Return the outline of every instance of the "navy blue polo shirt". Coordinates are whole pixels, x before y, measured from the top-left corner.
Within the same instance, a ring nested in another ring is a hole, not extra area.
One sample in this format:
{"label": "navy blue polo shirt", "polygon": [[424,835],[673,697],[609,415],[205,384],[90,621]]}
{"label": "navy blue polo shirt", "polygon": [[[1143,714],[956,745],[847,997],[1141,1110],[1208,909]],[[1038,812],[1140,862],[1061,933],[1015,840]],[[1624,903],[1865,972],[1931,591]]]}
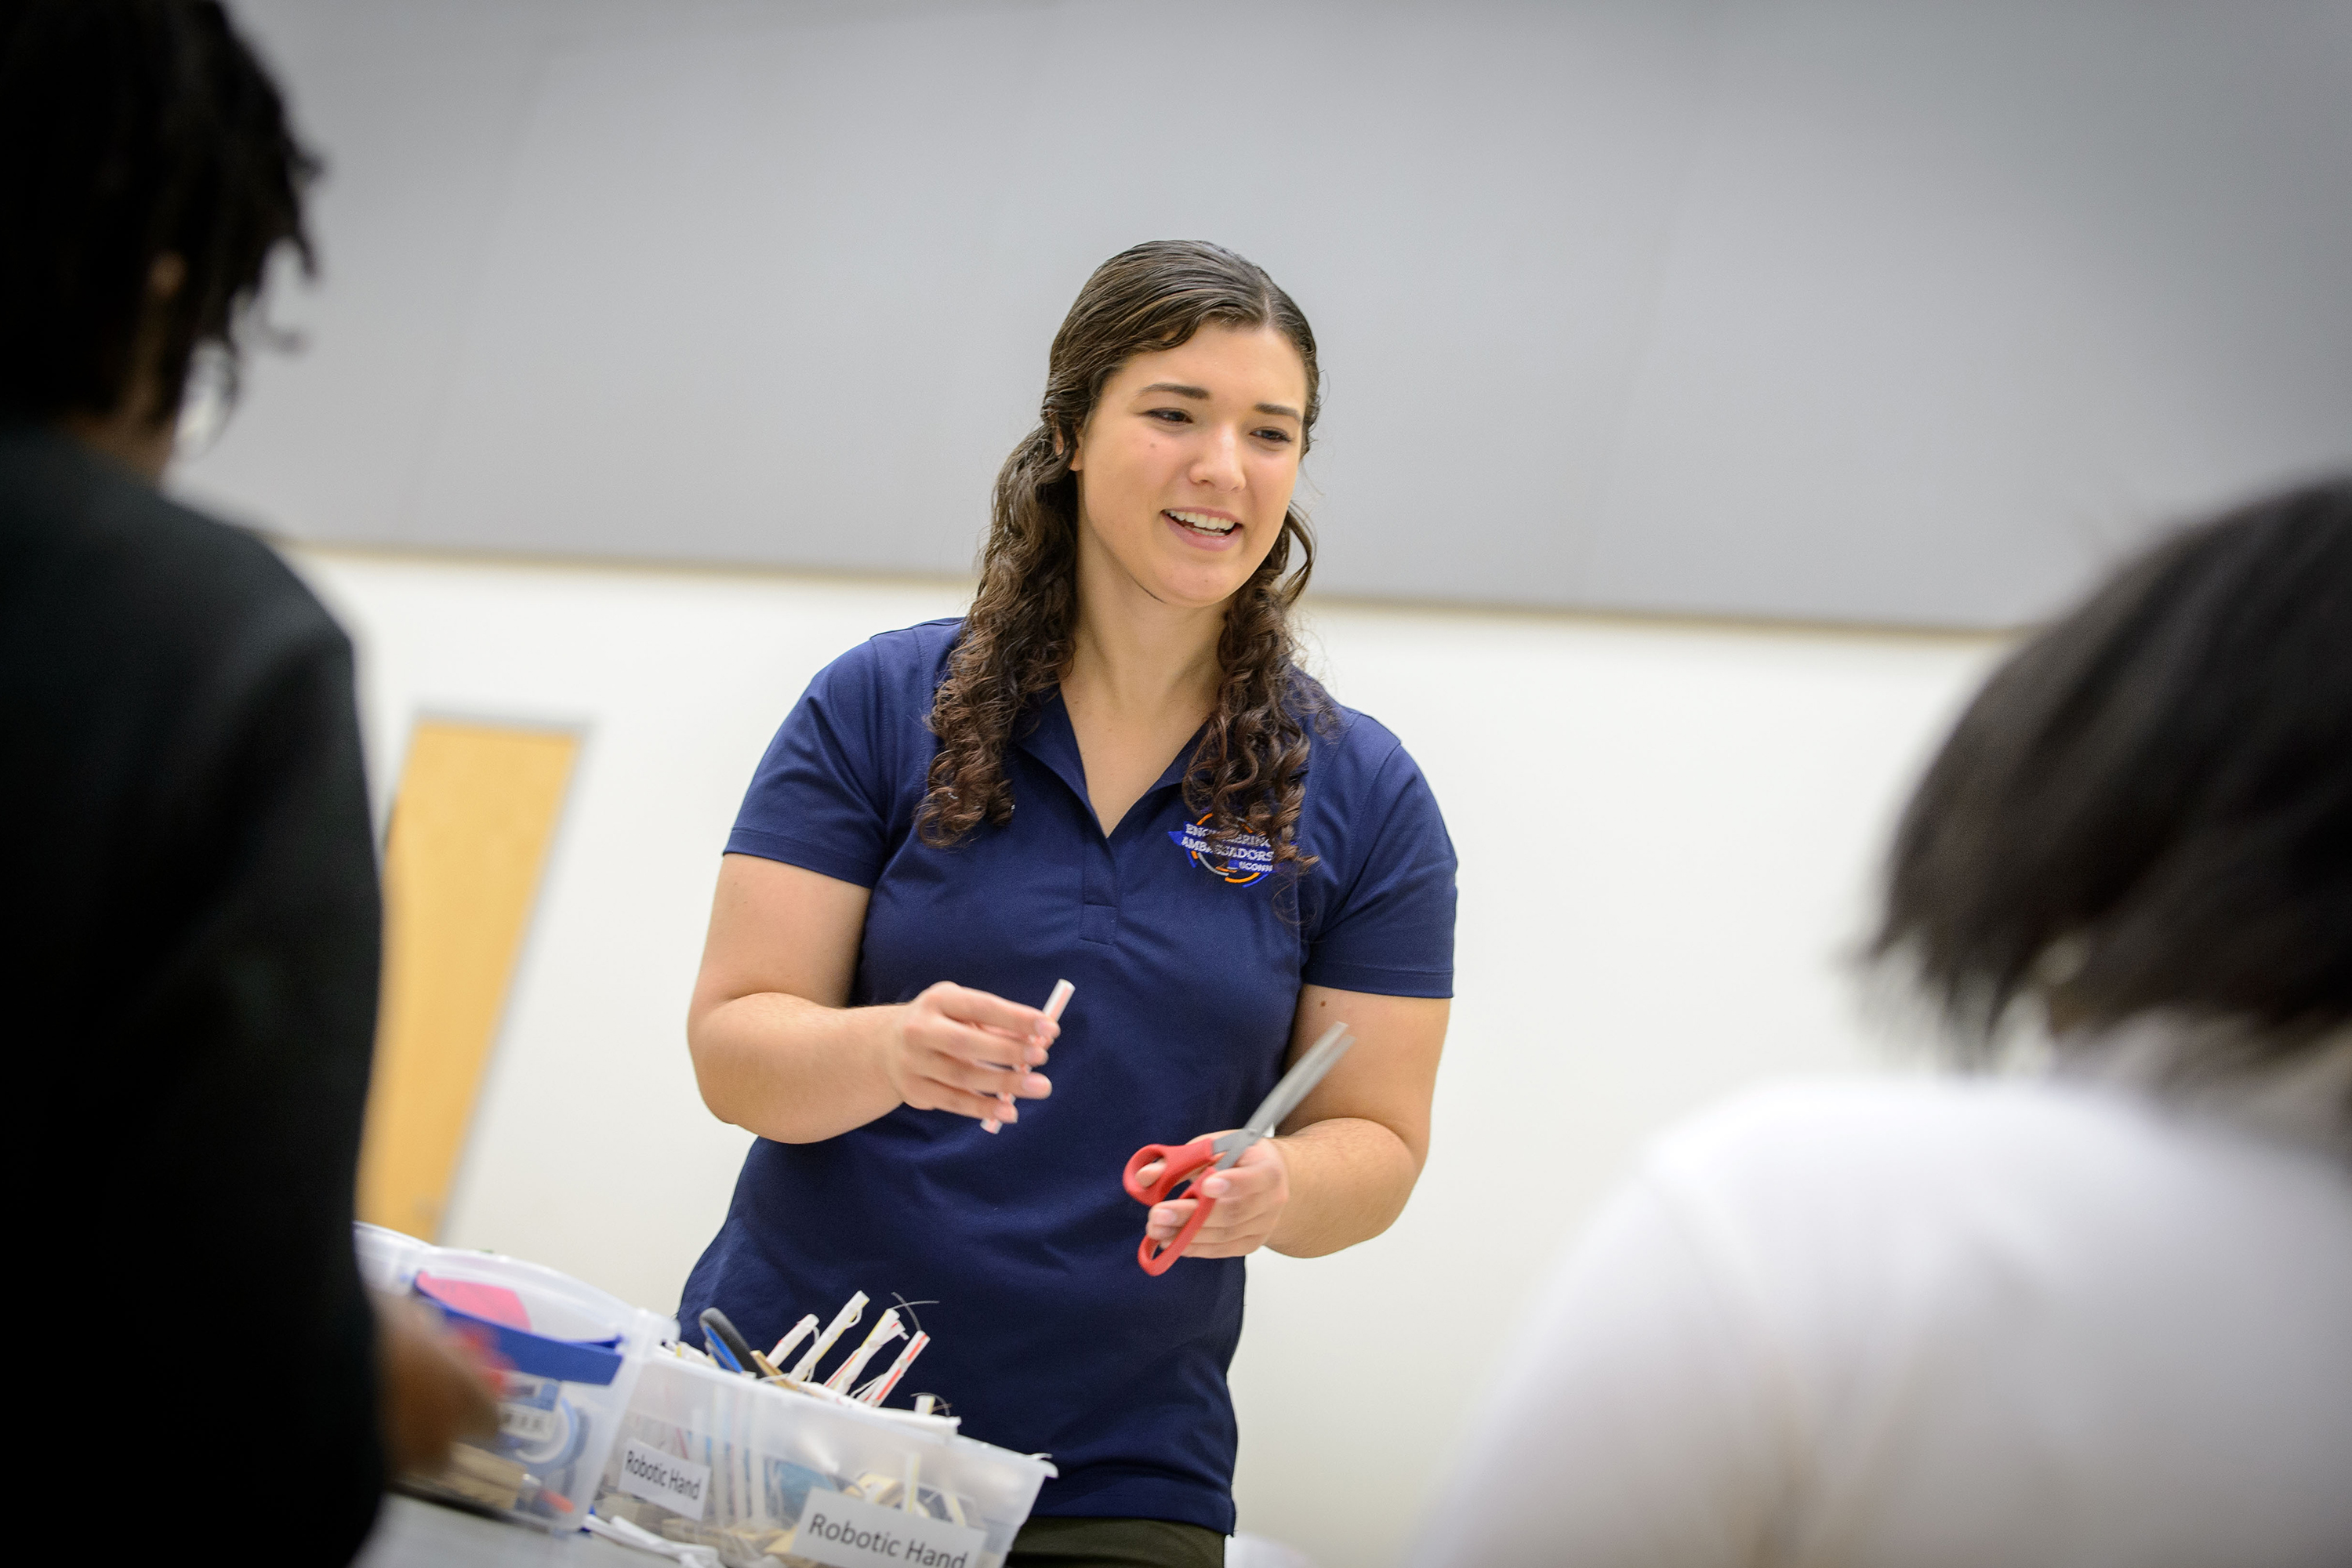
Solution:
{"label": "navy blue polo shirt", "polygon": [[898,1394],[932,1391],[950,1402],[970,1436],[1056,1461],[1035,1509],[1040,1515],[1160,1518],[1230,1532],[1236,1427],[1225,1378],[1243,1321],[1244,1262],[1186,1258],[1155,1279],[1135,1261],[1147,1211],[1123,1192],[1120,1171],[1136,1148],[1238,1125],[1279,1077],[1301,984],[1426,998],[1451,995],[1455,857],[1432,792],[1395,736],[1368,717],[1340,709],[1336,734],[1313,735],[1297,841],[1319,862],[1307,873],[1258,872],[1264,850],[1202,854],[1180,789],[1190,745],[1107,838],[1088,805],[1076,740],[1057,693],[1042,702],[1007,752],[1014,815],[945,850],[921,843],[914,827],[937,742],[924,723],[960,623],[950,619],[878,636],[823,670],[782,726],[753,778],[728,847],[872,889],[851,1005],[900,1004],[943,979],[1040,1006],[1060,977],[1076,985],[1048,1070],[1055,1089],[995,1137],[962,1115],[905,1108],[817,1144],[755,1142],[724,1223],[687,1281],[678,1317],[691,1338],[700,1310],[717,1304],[761,1347],[808,1312],[825,1321],[852,1293],[910,1301],[931,1342]]}

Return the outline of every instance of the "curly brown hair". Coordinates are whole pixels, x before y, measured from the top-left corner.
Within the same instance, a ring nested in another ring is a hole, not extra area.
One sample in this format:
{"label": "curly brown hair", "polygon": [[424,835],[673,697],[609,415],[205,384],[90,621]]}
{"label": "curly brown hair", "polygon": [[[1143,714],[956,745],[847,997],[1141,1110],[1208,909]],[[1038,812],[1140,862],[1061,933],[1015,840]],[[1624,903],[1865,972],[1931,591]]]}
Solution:
{"label": "curly brown hair", "polygon": [[[982,557],[980,584],[937,693],[929,725],[940,739],[918,825],[924,841],[946,847],[981,825],[1005,826],[1014,808],[1003,755],[1016,725],[1064,677],[1073,654],[1077,615],[1077,480],[1068,465],[1105,384],[1135,354],[1179,347],[1204,327],[1273,328],[1298,352],[1307,379],[1301,456],[1319,410],[1319,374],[1314,333],[1296,304],[1262,268],[1225,248],[1200,241],[1155,241],[1133,247],[1103,263],[1087,280],[1053,341],[1039,425],[1011,452],[995,482],[991,531]],[[1329,714],[1321,689],[1298,668],[1291,612],[1310,577],[1315,544],[1307,519],[1294,501],[1266,557],[1229,603],[1217,650],[1222,674],[1216,702],[1182,783],[1187,808],[1208,816],[1208,837],[1263,836],[1277,860],[1301,869],[1315,863],[1294,844],[1308,750],[1307,730]]]}

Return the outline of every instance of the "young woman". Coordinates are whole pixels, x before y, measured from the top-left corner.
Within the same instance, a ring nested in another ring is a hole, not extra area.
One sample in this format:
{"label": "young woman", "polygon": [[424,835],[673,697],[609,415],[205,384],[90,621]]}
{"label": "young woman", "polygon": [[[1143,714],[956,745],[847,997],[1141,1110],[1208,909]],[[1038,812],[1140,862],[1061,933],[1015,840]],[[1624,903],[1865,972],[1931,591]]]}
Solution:
{"label": "young woman", "polygon": [[[979,592],[967,616],[877,636],[818,675],[761,761],[728,847],[688,1027],[700,1088],[715,1114],[758,1133],[725,1224],[686,1285],[681,1322],[716,1303],[761,1343],[858,1291],[916,1302],[931,1340],[915,1383],[950,1400],[971,1435],[1056,1462],[1013,1562],[1187,1563],[1221,1562],[1236,1434],[1224,1376],[1241,1330],[1244,1255],[1265,1245],[1297,1257],[1328,1253],[1377,1235],[1401,1212],[1421,1169],[1450,992],[1454,858],[1433,797],[1393,734],[1333,702],[1296,666],[1290,615],[1311,567],[1312,538],[1291,497],[1318,406],[1317,346],[1304,316],[1261,268],[1213,245],[1165,241],[1122,252],[1089,279],[1053,343],[1041,421],[1000,473]],[[1120,1184],[1134,1150],[1236,1127],[1293,1058],[1336,1019],[1360,1042],[1272,1139],[1202,1185],[1217,1206],[1179,1263],[1157,1279],[1137,1265],[1139,1237],[1174,1237],[1192,1200],[1139,1207]],[[1061,978],[1077,988],[1058,1028],[1039,1009]]]}
{"label": "young woman", "polygon": [[1743,1099],[1668,1135],[1560,1267],[1412,1562],[1439,1568],[1503,1564],[1895,1565],[2309,1568],[2352,1563],[2352,477],[2273,498],[2168,541],[2016,653],[1973,700],[1914,797],[1895,845],[1878,951],[1902,959],[1955,1025],[1955,1055],[1981,1062],[2012,1025],[2045,1047],[2054,1070],[1789,1088]]}

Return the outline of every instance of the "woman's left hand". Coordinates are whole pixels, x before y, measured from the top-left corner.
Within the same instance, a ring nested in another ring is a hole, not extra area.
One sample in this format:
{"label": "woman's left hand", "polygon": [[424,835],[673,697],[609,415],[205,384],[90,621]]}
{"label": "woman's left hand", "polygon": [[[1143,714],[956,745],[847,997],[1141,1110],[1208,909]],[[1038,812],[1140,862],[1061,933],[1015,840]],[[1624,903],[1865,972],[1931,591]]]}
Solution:
{"label": "woman's left hand", "polygon": [[[1212,1213],[1185,1249],[1185,1257],[1219,1258],[1244,1256],[1266,1244],[1290,1198],[1288,1168],[1277,1140],[1262,1140],[1244,1152],[1230,1169],[1207,1174],[1198,1184],[1198,1192],[1216,1200]],[[1157,1246],[1171,1242],[1193,1214],[1197,1203],[1189,1195],[1155,1204],[1148,1213],[1147,1234]],[[1157,1161],[1139,1172],[1139,1182],[1147,1187],[1157,1180],[1161,1167]]]}

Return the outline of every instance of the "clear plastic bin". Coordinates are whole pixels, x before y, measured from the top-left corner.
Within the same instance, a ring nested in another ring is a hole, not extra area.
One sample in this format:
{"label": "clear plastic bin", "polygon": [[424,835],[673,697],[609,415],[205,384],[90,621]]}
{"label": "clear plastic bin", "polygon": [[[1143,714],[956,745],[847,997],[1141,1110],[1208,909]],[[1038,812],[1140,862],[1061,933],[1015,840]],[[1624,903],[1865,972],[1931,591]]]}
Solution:
{"label": "clear plastic bin", "polygon": [[609,1457],[649,1350],[677,1333],[675,1321],[637,1308],[552,1269],[502,1256],[429,1248],[409,1271],[409,1294],[436,1309],[452,1327],[488,1351],[504,1365],[499,1435],[493,1442],[458,1444],[451,1464],[437,1475],[402,1478],[411,1489],[460,1500],[557,1531],[578,1531]]}
{"label": "clear plastic bin", "polygon": [[[1051,1463],[955,1435],[949,1426],[826,1402],[657,1352],[642,1370],[596,1496],[595,1512],[677,1542],[713,1548],[729,1568],[795,1568],[811,1561],[812,1531],[836,1542],[852,1541],[860,1531],[893,1531],[911,1542],[892,1560],[937,1563],[941,1568],[992,1568],[1002,1563],[1045,1479],[1056,1473]],[[834,1560],[866,1561],[824,1552]]]}
{"label": "clear plastic bin", "polygon": [[397,1231],[362,1222],[354,1223],[354,1244],[363,1284],[370,1289],[387,1295],[404,1295],[409,1291],[415,1276],[424,1260],[437,1250],[432,1244]]}

